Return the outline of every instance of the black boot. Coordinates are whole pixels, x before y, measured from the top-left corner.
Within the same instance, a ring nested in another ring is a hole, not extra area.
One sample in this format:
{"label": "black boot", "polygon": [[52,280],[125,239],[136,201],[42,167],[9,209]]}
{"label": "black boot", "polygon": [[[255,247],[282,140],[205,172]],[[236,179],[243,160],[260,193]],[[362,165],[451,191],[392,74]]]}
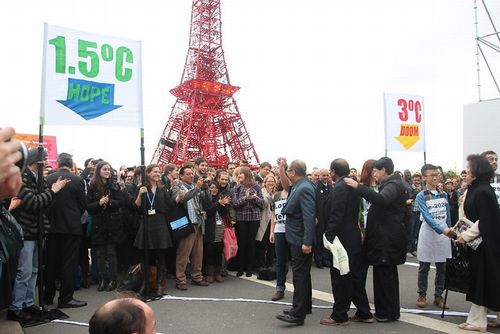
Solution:
{"label": "black boot", "polygon": [[145,296],[145,292],[146,288],[144,280],[142,280],[142,283],[140,288],[138,292],[139,295],[143,297],[147,297]]}
{"label": "black boot", "polygon": [[105,290],[106,288],[106,281],[103,277],[99,278],[99,282],[98,284],[97,291],[99,291],[100,292]]}
{"label": "black boot", "polygon": [[156,292],[157,296],[161,298],[165,293],[165,288],[167,287],[163,287],[162,284],[163,278],[166,277],[166,269],[164,266],[158,265],[157,268],[157,290]]}
{"label": "black boot", "polygon": [[116,279],[111,279],[107,285],[105,290],[109,292],[110,291],[111,291],[115,290],[117,286],[117,282]]}

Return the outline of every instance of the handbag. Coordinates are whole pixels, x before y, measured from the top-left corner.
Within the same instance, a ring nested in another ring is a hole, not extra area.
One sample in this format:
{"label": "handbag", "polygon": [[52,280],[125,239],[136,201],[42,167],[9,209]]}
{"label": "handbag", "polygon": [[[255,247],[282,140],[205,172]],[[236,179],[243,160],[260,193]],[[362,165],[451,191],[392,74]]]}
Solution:
{"label": "handbag", "polygon": [[168,224],[172,234],[172,239],[177,240],[184,238],[188,236],[192,233],[194,233],[194,228],[193,226],[187,217],[188,216],[184,216],[180,218],[170,222],[168,222]]}
{"label": "handbag", "polygon": [[127,273],[125,278],[121,281],[117,289],[119,291],[133,291],[138,292],[140,289],[143,279],[141,269],[141,264],[137,264],[137,265],[130,266]]}
{"label": "handbag", "polygon": [[235,229],[234,227],[225,225],[224,228],[224,234],[223,241],[224,245],[223,247],[224,257],[226,261],[228,261],[236,256],[238,249],[237,239],[235,233]]}
{"label": "handbag", "polygon": [[446,264],[445,285],[445,289],[461,293],[467,294],[470,292],[471,278],[471,271],[470,262],[462,251],[458,253],[456,257],[447,260]]}

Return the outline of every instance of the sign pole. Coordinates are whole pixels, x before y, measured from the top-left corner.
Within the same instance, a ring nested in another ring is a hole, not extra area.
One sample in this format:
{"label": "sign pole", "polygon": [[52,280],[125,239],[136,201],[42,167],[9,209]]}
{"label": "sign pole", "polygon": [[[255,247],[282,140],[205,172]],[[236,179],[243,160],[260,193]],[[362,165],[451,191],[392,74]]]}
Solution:
{"label": "sign pole", "polygon": [[387,140],[387,132],[388,134],[387,125],[387,114],[386,110],[387,110],[385,94],[383,94],[384,108],[384,113],[383,111],[384,117],[384,143],[385,147],[384,152],[384,156],[387,157],[388,149],[387,150],[388,145]]}
{"label": "sign pole", "polygon": [[[43,191],[43,185],[44,181],[43,176],[43,132],[45,120],[45,111],[44,107],[45,103],[45,87],[44,83],[46,78],[46,65],[45,67],[46,60],[47,38],[48,34],[47,29],[47,23],[44,23],[44,38],[42,62],[42,74],[41,97],[41,101],[39,123],[38,153],[37,156],[37,190],[40,195]],[[43,222],[42,209],[39,209],[37,218],[38,220],[37,224],[38,230],[37,240],[38,260],[38,286],[39,310],[42,314],[44,310],[44,295],[43,291],[44,285],[44,279],[45,267],[43,261],[44,258],[43,253]]]}
{"label": "sign pole", "polygon": [[[38,220],[37,224],[38,228],[38,238],[37,242],[38,254],[38,287],[39,307],[39,311],[44,311],[44,296],[43,292],[44,282],[44,277],[45,267],[43,261],[44,257],[43,256],[43,221],[42,210],[41,207],[38,211]],[[43,131],[44,121],[43,117],[40,117],[39,132],[38,148],[37,157],[37,188],[38,194],[42,194],[43,190],[44,179],[43,172],[44,165],[43,158]]]}
{"label": "sign pole", "polygon": [[[143,219],[143,231],[144,253],[144,264],[143,268],[144,290],[140,292],[142,296],[148,299],[150,294],[149,271],[149,249],[148,222],[148,218],[147,207],[144,203],[141,198],[142,203]],[[145,158],[144,135],[144,130],[145,129],[141,128],[140,133],[141,138],[140,139],[141,163],[141,186],[146,186],[147,179],[145,173]]]}

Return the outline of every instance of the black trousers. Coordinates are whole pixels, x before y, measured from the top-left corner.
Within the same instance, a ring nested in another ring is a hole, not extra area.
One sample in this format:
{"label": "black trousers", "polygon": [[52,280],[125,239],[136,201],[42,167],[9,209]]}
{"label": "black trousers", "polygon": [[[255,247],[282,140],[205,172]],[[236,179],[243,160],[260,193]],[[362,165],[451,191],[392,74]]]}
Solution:
{"label": "black trousers", "polygon": [[373,265],[373,285],[374,293],[375,315],[378,318],[395,320],[399,319],[400,315],[399,283],[397,266],[387,265]]}
{"label": "black trousers", "polygon": [[72,300],[75,286],[75,273],[78,263],[79,248],[82,237],[81,235],[77,235],[50,233],[47,238],[46,251],[47,258],[46,269],[46,277],[44,295],[46,302],[52,302],[55,296],[55,282],[58,277],[61,282],[61,286],[59,294],[58,303],[62,304]]}
{"label": "black trousers", "polygon": [[260,268],[267,268],[272,266],[274,261],[275,256],[275,252],[274,245],[270,243],[269,239],[271,223],[269,223],[261,241],[257,241],[256,252],[257,253],[256,260],[257,266]]}
{"label": "black trousers", "polygon": [[357,309],[356,315],[360,318],[365,319],[372,317],[365,287],[363,275],[363,259],[362,252],[358,254],[349,254],[349,264],[350,272],[345,275],[340,275],[340,270],[331,267],[330,271],[332,290],[334,297],[333,312],[332,310],[331,318],[340,322],[348,321],[348,312],[350,308],[351,301],[353,302]]}
{"label": "black trousers", "polygon": [[327,250],[324,246],[323,239],[323,235],[325,231],[325,222],[318,221],[315,231],[315,244],[313,248],[313,255],[315,263],[325,265],[330,265],[332,261],[332,257],[331,252]]}
{"label": "black trousers", "polygon": [[290,245],[290,252],[292,260],[292,267],[294,291],[293,296],[293,306],[289,314],[304,320],[307,312],[311,310],[312,304],[312,292],[311,277],[310,273],[312,260],[312,254],[303,254],[301,246],[294,245]]}
{"label": "black trousers", "polygon": [[88,278],[90,266],[89,252],[88,251],[90,247],[90,240],[89,238],[85,236],[88,224],[86,224],[88,223],[82,224],[82,231],[83,235],[80,243],[79,252],[79,264],[81,268],[82,280],[86,280]]}
{"label": "black trousers", "polygon": [[203,256],[203,267],[205,268],[211,266],[218,268],[222,268],[222,261],[223,247],[224,245],[222,241],[220,242],[212,242],[204,243],[203,250],[204,251]]}
{"label": "black trousers", "polygon": [[238,251],[237,255],[239,266],[238,270],[241,271],[251,272],[254,264],[256,251],[256,243],[255,239],[261,221],[238,221],[235,226],[235,231],[237,239],[238,245]]}

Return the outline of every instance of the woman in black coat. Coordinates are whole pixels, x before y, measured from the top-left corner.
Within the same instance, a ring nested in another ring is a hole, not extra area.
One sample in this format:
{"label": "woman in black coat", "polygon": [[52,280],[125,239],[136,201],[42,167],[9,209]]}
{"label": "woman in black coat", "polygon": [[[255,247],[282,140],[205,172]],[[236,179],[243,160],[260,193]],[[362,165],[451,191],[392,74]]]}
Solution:
{"label": "woman in black coat", "polygon": [[472,303],[467,322],[459,325],[460,329],[475,331],[486,331],[488,309],[489,309],[500,313],[500,211],[493,188],[489,185],[489,180],[495,175],[487,159],[476,154],[468,157],[467,176],[468,187],[464,204],[464,214],[470,221],[475,222],[479,220],[478,229],[470,229],[462,234],[457,242],[463,244],[481,236],[483,241],[475,251],[468,247],[468,253],[471,265],[472,280],[470,285],[471,289],[465,298]]}
{"label": "woman in black coat", "polygon": [[398,320],[400,316],[399,283],[397,265],[403,264],[406,259],[406,232],[405,228],[406,206],[405,188],[399,175],[393,174],[394,166],[390,158],[384,157],[374,163],[373,175],[379,185],[378,192],[369,187],[348,178],[345,179],[346,184],[356,189],[357,193],[371,203],[367,219],[366,235],[364,241],[364,251],[368,264],[373,265],[373,274],[375,317],[379,322],[386,322]]}
{"label": "woman in black coat", "polygon": [[[124,236],[121,218],[121,211],[125,204],[124,196],[120,190],[118,183],[111,176],[111,167],[109,163],[102,161],[96,165],[94,174],[90,183],[87,195],[87,211],[92,216],[91,243],[96,250],[97,264],[99,280],[98,291],[111,291],[116,288],[117,272],[117,258],[116,247],[118,243],[122,241]],[[106,275],[106,261],[108,264],[108,270]]]}
{"label": "woman in black coat", "polygon": [[[161,184],[161,174],[159,166],[155,164],[147,165],[145,170],[146,178],[145,185],[141,185],[138,190],[134,204],[140,211],[143,217],[134,244],[136,248],[143,250],[146,248],[151,252],[150,260],[157,265],[157,295],[164,295],[164,289],[161,284],[166,274],[166,251],[173,246],[171,235],[169,230],[167,217],[173,209],[180,199],[173,200],[169,190]],[[147,229],[144,228],[144,219],[147,219]],[[145,233],[147,236],[147,248],[144,241]]]}
{"label": "woman in black coat", "polygon": [[207,203],[207,217],[205,221],[204,248],[204,256],[203,260],[206,274],[205,279],[208,283],[212,283],[215,281],[219,283],[223,283],[222,270],[223,238],[224,232],[224,221],[229,218],[229,211],[230,199],[229,194],[219,194],[219,187],[217,183],[211,180],[208,184],[208,189],[210,193],[209,203]]}

